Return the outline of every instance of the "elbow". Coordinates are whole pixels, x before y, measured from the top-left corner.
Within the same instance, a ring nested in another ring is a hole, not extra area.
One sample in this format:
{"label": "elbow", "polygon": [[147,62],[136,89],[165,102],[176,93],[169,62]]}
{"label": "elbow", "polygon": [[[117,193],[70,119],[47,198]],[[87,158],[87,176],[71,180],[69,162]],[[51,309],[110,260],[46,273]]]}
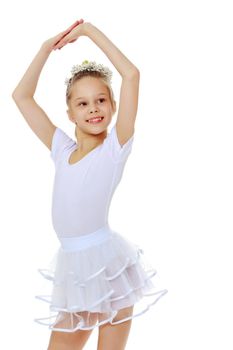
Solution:
{"label": "elbow", "polygon": [[134,76],[132,77],[137,77],[139,80],[140,76],[140,72],[139,69],[135,68],[132,74]]}
{"label": "elbow", "polygon": [[17,90],[14,90],[11,95],[12,98],[15,102],[23,99],[29,97],[24,95],[23,95],[18,92],[15,91]]}
{"label": "elbow", "polygon": [[134,69],[134,74],[140,77],[140,72],[138,68],[136,66]]}
{"label": "elbow", "polygon": [[15,102],[17,99],[17,93],[14,91],[16,90],[14,90],[11,95],[12,98]]}
{"label": "elbow", "polygon": [[139,69],[138,69],[135,67],[131,69],[127,72],[126,77],[132,79],[138,78],[139,80],[140,76],[140,72]]}

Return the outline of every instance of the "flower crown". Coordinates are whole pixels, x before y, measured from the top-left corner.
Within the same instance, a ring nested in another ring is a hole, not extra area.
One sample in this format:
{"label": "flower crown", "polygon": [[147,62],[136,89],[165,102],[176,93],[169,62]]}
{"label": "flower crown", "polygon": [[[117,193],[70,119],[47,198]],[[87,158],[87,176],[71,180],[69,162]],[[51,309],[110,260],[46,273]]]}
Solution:
{"label": "flower crown", "polygon": [[67,86],[68,87],[70,85],[75,74],[82,71],[97,71],[103,74],[107,81],[111,84],[112,72],[109,68],[101,64],[97,64],[95,63],[97,62],[93,61],[84,60],[81,65],[74,65],[71,70],[71,77],[65,79],[65,83]]}

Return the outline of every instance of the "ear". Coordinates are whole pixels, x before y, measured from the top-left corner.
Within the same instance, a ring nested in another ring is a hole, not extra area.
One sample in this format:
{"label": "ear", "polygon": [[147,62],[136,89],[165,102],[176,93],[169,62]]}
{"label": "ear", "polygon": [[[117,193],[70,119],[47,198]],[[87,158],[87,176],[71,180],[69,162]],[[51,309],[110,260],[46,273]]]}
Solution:
{"label": "ear", "polygon": [[75,122],[75,120],[72,116],[72,114],[70,110],[68,109],[67,108],[66,112],[70,121]]}
{"label": "ear", "polygon": [[116,105],[116,101],[114,99],[113,104],[113,116],[116,112],[116,108],[117,110]]}

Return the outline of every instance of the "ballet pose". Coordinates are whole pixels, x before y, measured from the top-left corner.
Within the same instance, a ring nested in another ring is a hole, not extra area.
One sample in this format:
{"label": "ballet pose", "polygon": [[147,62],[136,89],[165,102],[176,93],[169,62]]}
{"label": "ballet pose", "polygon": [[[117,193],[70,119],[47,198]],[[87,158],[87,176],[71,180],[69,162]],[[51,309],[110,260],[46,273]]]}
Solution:
{"label": "ballet pose", "polygon": [[[31,129],[49,150],[55,169],[52,202],[52,223],[60,245],[59,250],[53,258],[50,268],[39,269],[42,276],[51,282],[51,295],[36,295],[39,300],[49,303],[48,314],[34,320],[40,324],[46,325],[51,329],[48,350],[60,350],[83,349],[93,329],[98,326],[98,350],[121,350],[125,349],[133,318],[143,314],[163,296],[167,293],[166,289],[157,291],[152,280],[157,271],[145,260],[144,251],[134,242],[130,241],[123,235],[112,228],[108,220],[108,213],[112,197],[122,177],[126,162],[131,152],[134,139],[135,123],[137,113],[140,75],[138,68],[94,25],[81,19],[64,31],[42,43],[40,49],[12,94],[14,101]],[[52,122],[40,106],[35,102],[34,96],[37,84],[42,68],[53,51],[60,50],[69,43],[73,43],[81,36],[87,36],[103,51],[122,77],[117,118],[109,132],[108,127],[114,118],[117,108],[111,84],[112,72],[108,67],[91,60],[85,60],[73,66],[69,77],[65,78],[66,90],[67,116],[75,127],[75,140]]]}

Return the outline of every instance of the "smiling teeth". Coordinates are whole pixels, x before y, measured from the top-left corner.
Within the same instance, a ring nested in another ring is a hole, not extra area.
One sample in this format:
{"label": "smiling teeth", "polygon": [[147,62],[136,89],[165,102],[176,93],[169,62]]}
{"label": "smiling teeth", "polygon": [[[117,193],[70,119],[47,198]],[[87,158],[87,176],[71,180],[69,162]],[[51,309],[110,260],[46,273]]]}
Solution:
{"label": "smiling teeth", "polygon": [[88,120],[89,123],[94,122],[101,121],[102,120],[101,116],[100,118],[96,118]]}

